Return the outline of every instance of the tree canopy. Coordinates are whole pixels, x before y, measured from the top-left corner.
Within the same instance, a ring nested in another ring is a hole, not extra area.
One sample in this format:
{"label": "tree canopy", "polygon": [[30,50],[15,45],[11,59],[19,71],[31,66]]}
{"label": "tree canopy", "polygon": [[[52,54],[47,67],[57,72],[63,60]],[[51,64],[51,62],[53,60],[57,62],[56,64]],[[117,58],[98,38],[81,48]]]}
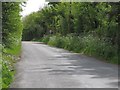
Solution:
{"label": "tree canopy", "polygon": [[[109,3],[97,2],[79,3],[73,2],[69,3],[50,3],[48,6],[37,12],[35,12],[27,16],[23,19],[24,25],[23,37],[25,36],[27,38],[23,38],[24,41],[25,40],[31,40],[35,38],[39,38],[43,37],[43,35],[49,34],[49,33],[51,29],[54,34],[59,33],[65,35],[71,33],[81,34],[86,33],[94,33],[98,36],[107,40],[110,40],[114,45],[117,41],[118,22],[118,17],[119,9],[118,11],[119,4],[117,3]],[[28,36],[32,36],[31,37],[27,37]]]}
{"label": "tree canopy", "polygon": [[117,59],[119,51],[118,52],[119,47],[118,43],[120,43],[118,40],[119,38],[119,30],[118,32],[119,26],[119,21],[118,19],[120,14],[119,13],[119,9],[120,5],[119,2],[114,3],[108,2],[60,2],[58,3],[50,3],[45,7],[43,9],[33,13],[25,17],[24,17],[23,21],[24,25],[23,36],[23,40],[31,40],[38,39],[38,40],[43,38],[43,41],[48,44],[55,46],[60,47],[77,52],[83,52],[98,56],[103,57],[106,59],[111,58],[110,60],[117,61]]}

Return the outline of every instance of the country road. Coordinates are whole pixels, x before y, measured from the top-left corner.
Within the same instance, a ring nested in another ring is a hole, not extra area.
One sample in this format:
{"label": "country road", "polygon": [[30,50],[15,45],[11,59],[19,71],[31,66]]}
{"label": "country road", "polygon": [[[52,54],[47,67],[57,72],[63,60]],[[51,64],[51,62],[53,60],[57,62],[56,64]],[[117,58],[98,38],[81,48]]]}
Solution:
{"label": "country road", "polygon": [[91,57],[74,53],[61,49],[51,47],[47,45],[41,44],[43,43],[31,42],[22,42],[22,49],[21,60],[17,62],[16,67],[16,74],[14,80],[15,81],[11,84],[11,88],[118,88],[118,69],[117,65],[109,64]]}

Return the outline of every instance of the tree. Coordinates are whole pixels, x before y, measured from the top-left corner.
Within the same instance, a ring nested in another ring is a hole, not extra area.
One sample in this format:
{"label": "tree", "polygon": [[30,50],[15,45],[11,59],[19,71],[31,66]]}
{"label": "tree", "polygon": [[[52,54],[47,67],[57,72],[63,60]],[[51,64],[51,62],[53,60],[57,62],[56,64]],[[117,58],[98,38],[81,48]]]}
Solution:
{"label": "tree", "polygon": [[2,4],[2,30],[3,28],[2,32],[3,38],[2,36],[3,46],[6,47],[10,48],[15,45],[19,45],[21,40],[22,30],[22,26],[20,13],[21,9],[19,5],[22,3],[16,2],[5,2],[3,3]]}

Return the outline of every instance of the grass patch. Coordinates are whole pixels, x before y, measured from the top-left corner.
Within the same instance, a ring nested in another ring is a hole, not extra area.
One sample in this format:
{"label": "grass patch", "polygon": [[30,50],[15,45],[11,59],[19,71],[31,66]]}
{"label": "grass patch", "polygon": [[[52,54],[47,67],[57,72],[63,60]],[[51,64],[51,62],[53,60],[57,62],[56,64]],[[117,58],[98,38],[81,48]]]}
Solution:
{"label": "grass patch", "polygon": [[21,52],[21,45],[17,45],[16,47],[15,45],[10,48],[4,48],[3,51],[5,53],[16,56],[19,56]]}
{"label": "grass patch", "polygon": [[2,65],[2,88],[6,88],[6,89],[10,87],[10,85],[13,80],[13,79],[15,72],[14,65],[18,58],[21,52],[20,53],[21,49],[21,45],[16,45],[18,46],[13,46],[10,48],[3,48],[2,52],[3,50],[2,55],[2,63],[1,61]]}

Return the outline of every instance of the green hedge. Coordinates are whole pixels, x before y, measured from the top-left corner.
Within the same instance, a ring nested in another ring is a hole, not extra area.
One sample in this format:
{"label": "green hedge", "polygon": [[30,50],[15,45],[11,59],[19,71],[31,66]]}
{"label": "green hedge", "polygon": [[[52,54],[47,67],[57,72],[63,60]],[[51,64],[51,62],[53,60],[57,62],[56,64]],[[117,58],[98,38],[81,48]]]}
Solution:
{"label": "green hedge", "polygon": [[2,52],[2,62],[1,60],[2,66],[2,81],[1,85],[2,83],[2,88],[9,88],[11,82],[12,82],[14,74],[14,64],[16,60],[19,57],[21,48],[21,43],[22,33],[23,27],[20,13],[22,9],[21,8],[21,4],[23,3],[19,2],[2,2],[2,49],[3,47]]}

